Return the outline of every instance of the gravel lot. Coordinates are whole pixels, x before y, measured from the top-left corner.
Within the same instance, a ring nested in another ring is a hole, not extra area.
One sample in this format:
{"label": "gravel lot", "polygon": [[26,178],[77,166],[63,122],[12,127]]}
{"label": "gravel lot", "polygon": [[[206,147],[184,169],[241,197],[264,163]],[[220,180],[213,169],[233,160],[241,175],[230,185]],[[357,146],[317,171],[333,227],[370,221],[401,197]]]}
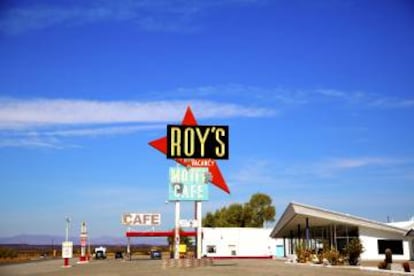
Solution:
{"label": "gravel lot", "polygon": [[86,264],[77,264],[75,259],[70,260],[72,267],[68,268],[62,268],[63,260],[51,260],[14,265],[6,265],[0,266],[0,275],[100,275],[104,276],[123,275],[223,275],[235,275],[239,276],[256,275],[297,275],[316,276],[333,275],[337,276],[358,275],[393,275],[389,273],[374,271],[365,271],[358,268],[336,267],[331,268],[327,267],[293,264],[287,264],[282,261],[270,260],[215,260],[213,265],[209,266],[192,268],[172,268],[162,269],[162,260],[152,260],[141,258],[130,261],[116,260],[112,260],[92,261]]}

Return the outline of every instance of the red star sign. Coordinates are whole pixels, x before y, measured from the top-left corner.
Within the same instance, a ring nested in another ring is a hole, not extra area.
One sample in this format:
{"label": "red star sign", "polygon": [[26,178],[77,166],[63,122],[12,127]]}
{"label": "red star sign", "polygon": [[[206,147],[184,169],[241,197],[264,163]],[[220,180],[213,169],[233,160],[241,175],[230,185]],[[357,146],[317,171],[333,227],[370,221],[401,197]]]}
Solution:
{"label": "red star sign", "polygon": [[[187,167],[207,167],[211,176],[210,182],[222,190],[229,194],[231,193],[226,183],[216,162],[214,159],[187,159],[177,158],[174,160],[178,163],[183,165]],[[149,145],[156,149],[162,153],[167,155],[167,137],[165,136],[163,137],[149,142]],[[190,107],[187,108],[185,115],[182,121],[182,125],[189,126],[194,126],[198,124],[194,116]]]}

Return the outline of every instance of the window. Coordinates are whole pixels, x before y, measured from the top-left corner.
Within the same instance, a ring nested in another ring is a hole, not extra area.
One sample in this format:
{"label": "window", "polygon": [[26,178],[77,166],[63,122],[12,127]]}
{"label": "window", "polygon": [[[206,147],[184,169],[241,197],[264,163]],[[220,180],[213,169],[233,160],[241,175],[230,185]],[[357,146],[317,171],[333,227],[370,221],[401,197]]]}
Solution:
{"label": "window", "polygon": [[236,250],[236,245],[228,245],[230,252],[230,253],[232,256],[236,256],[237,255]]}
{"label": "window", "polygon": [[403,255],[403,241],[401,240],[378,240],[378,253],[381,254],[385,254],[385,251],[388,247],[392,252],[392,254],[399,255]]}
{"label": "window", "polygon": [[216,253],[216,246],[212,245],[208,245],[207,248],[207,253]]}

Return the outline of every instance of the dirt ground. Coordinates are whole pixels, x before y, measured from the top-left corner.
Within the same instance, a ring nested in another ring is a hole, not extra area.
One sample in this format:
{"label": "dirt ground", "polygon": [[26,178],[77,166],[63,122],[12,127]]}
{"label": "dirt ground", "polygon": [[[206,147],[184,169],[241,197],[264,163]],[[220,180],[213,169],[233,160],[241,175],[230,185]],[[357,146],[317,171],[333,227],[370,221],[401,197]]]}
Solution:
{"label": "dirt ground", "polygon": [[256,275],[289,275],[318,276],[333,275],[337,276],[358,275],[393,275],[390,273],[375,271],[368,271],[357,268],[343,267],[328,267],[294,264],[287,264],[282,261],[270,260],[215,260],[212,266],[185,268],[172,268],[162,269],[162,260],[151,260],[147,258],[138,258],[130,261],[116,260],[112,259],[104,260],[94,260],[86,264],[77,264],[77,259],[71,259],[71,268],[62,268],[63,260],[50,260],[20,264],[4,265],[0,266],[0,275],[100,275],[104,276],[127,275],[190,275],[194,276],[199,275],[235,275],[239,276]]}

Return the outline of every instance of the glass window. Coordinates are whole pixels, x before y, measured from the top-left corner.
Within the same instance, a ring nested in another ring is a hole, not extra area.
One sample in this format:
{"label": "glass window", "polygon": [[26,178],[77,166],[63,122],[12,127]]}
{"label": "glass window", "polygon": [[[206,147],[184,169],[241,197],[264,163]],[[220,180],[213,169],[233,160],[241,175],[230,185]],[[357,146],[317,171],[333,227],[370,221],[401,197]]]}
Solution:
{"label": "glass window", "polygon": [[207,253],[216,253],[216,246],[214,245],[208,245],[207,248]]}
{"label": "glass window", "polygon": [[401,240],[378,240],[378,253],[381,254],[385,254],[385,250],[389,248],[392,252],[392,254],[399,255],[403,255],[403,241]]}

